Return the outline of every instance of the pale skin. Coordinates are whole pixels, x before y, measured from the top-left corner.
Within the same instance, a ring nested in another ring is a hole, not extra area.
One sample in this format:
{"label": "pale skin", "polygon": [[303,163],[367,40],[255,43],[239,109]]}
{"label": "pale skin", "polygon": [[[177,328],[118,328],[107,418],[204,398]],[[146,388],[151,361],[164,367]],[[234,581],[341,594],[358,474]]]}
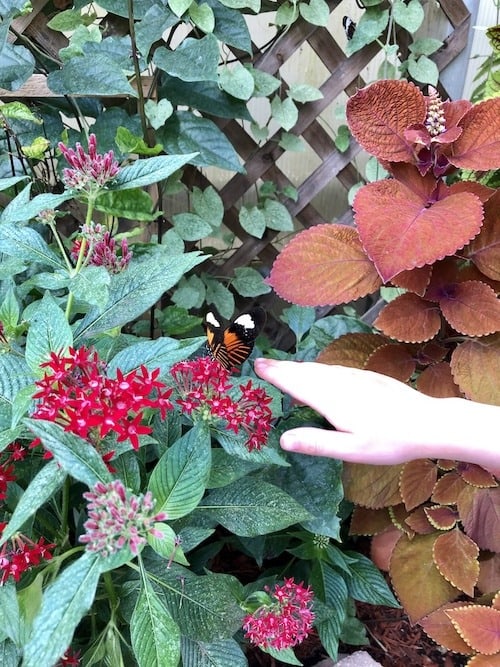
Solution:
{"label": "pale skin", "polygon": [[494,472],[500,472],[500,407],[457,398],[436,398],[425,395],[394,379],[375,372],[342,366],[308,362],[281,361],[269,359],[257,359],[254,364],[256,373],[302,403],[309,405],[328,420],[337,430],[308,427],[292,429],[282,434],[280,442],[282,448],[289,451],[340,459],[351,462],[385,465],[401,463],[420,458],[442,458],[478,464]]}

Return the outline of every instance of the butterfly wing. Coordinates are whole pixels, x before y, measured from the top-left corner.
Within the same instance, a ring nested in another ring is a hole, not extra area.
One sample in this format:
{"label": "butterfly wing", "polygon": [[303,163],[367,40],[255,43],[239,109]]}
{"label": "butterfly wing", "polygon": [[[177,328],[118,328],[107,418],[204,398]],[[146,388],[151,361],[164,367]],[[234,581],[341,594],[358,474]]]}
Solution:
{"label": "butterfly wing", "polygon": [[226,326],[223,319],[214,311],[209,311],[205,318],[204,324],[207,336],[207,344],[212,355],[222,366],[228,370],[243,363],[248,357],[253,349],[254,343],[265,322],[265,311],[259,306],[241,314]]}

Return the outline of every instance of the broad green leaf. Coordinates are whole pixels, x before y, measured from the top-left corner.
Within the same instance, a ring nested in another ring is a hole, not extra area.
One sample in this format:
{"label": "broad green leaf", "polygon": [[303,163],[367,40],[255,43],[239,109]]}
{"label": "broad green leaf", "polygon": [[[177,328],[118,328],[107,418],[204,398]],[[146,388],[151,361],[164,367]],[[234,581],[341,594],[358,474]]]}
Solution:
{"label": "broad green leaf", "polygon": [[288,26],[295,22],[299,16],[299,3],[295,2],[292,3],[285,0],[279,7],[277,11],[275,20],[277,25],[279,26],[283,25]]}
{"label": "broad green leaf", "polygon": [[260,13],[261,0],[223,0],[222,3],[226,7],[234,9],[243,9],[248,8],[256,14]]}
{"label": "broad green leaf", "polygon": [[[37,115],[26,105],[18,101],[2,104],[2,114],[3,116],[12,120],[25,121],[39,125],[43,123],[42,119]],[[27,178],[27,176],[22,177],[11,177],[19,179]]]}
{"label": "broad green leaf", "polygon": [[162,252],[158,252],[151,256],[145,257],[138,261],[130,264],[127,270],[113,276],[109,290],[109,299],[104,310],[93,306],[83,319],[78,323],[75,335],[75,340],[95,335],[124,325],[138,317],[155,303],[162,295],[166,291],[176,284],[183,274],[205,259],[196,252],[188,253],[177,256],[172,256]]}
{"label": "broad green leaf", "polygon": [[240,159],[233,146],[224,134],[212,120],[199,117],[187,111],[177,111],[172,116],[158,132],[158,136],[168,153],[198,151],[199,155],[190,159],[191,164],[199,166],[215,166],[220,168],[238,172],[245,172],[240,163]]}
{"label": "broad green leaf", "polygon": [[4,404],[11,405],[19,392],[20,392],[26,387],[32,384],[34,378],[32,373],[24,358],[12,353],[6,353],[0,356],[0,405]]}
{"label": "broad green leaf", "polygon": [[144,577],[141,591],[133,612],[130,624],[131,641],[134,654],[140,667],[177,667],[180,659],[180,633],[179,628],[168,611],[160,600],[146,577]]}
{"label": "broad green leaf", "polygon": [[105,267],[89,265],[85,267],[70,279],[68,287],[78,301],[103,309],[109,299],[108,288],[110,281],[110,275]]}
{"label": "broad green leaf", "polygon": [[416,60],[411,57],[408,61],[408,70],[411,76],[416,80],[422,83],[430,84],[436,87],[439,77],[439,70],[435,62],[431,60],[425,55],[422,55]]}
{"label": "broad green leaf", "polygon": [[359,553],[350,551],[346,551],[344,554],[355,559],[355,562],[349,563],[350,576],[346,580],[349,595],[355,599],[361,601],[376,605],[383,605],[391,607],[398,607],[400,606],[388,586],[379,569],[373,564],[371,560]]}
{"label": "broad green leaf", "polygon": [[158,4],[153,4],[146,12],[142,20],[135,24],[135,32],[137,48],[143,57],[147,58],[152,45],[161,39],[166,30],[179,22],[178,17],[165,6]]}
{"label": "broad green leaf", "polygon": [[188,153],[180,155],[171,154],[163,156],[158,156],[136,161],[131,165],[123,168],[109,185],[109,190],[123,190],[147,186],[165,179],[171,175],[195,157],[197,153]]}
{"label": "broad green leaf", "polygon": [[252,206],[244,205],[240,208],[239,215],[239,221],[243,229],[249,234],[257,238],[262,238],[266,228],[266,219],[263,211],[257,206]]}
{"label": "broad green leaf", "polygon": [[5,542],[20,529],[27,520],[46,502],[51,498],[54,493],[60,489],[66,477],[66,473],[56,461],[50,461],[43,466],[31,480],[28,486],[22,495],[8,523],[1,534],[0,545]]}
{"label": "broad green leaf", "polygon": [[247,667],[248,663],[245,655],[237,642],[233,639],[223,640],[211,642],[203,642],[183,637],[181,643],[182,664],[186,667]]}
{"label": "broad green leaf", "polygon": [[280,137],[279,146],[285,150],[296,152],[303,152],[305,149],[305,145],[303,140],[295,134],[282,131]]}
{"label": "broad green leaf", "polygon": [[163,560],[147,564],[149,573],[160,578],[166,585],[162,587],[160,597],[181,629],[182,635],[192,640],[210,642],[229,639],[241,628],[241,621],[244,614],[236,600],[243,599],[242,586],[236,578],[228,575],[209,573],[199,577],[191,571],[175,563],[167,570]]}
{"label": "broad green leaf", "polygon": [[326,26],[329,20],[330,10],[328,4],[323,0],[312,0],[307,4],[304,2],[299,2],[299,12],[306,21],[314,25],[321,26]]}
{"label": "broad green leaf", "polygon": [[280,125],[284,129],[288,131],[296,124],[298,117],[298,110],[292,99],[288,97],[283,100],[280,99],[279,96],[275,96],[271,102],[271,110],[272,116]]}
{"label": "broad green leaf", "polygon": [[90,25],[96,17],[95,13],[83,13],[75,9],[69,9],[57,13],[48,21],[47,26],[52,30],[62,32],[69,32],[74,30],[81,25]]}
{"label": "broad green leaf", "polygon": [[237,267],[235,270],[235,277],[232,283],[232,285],[241,296],[248,297],[252,297],[267,293],[271,291],[271,287],[265,284],[262,275],[256,270],[250,267]]}
{"label": "broad green leaf", "polygon": [[253,97],[268,97],[280,87],[281,81],[277,78],[266,72],[250,66],[246,66],[254,79],[254,88]]}
{"label": "broad green leaf", "polygon": [[285,466],[289,465],[281,454],[278,446],[271,446],[270,440],[272,437],[272,433],[268,438],[268,444],[259,450],[255,449],[249,452],[245,444],[248,438],[246,434],[242,433],[235,434],[231,432],[224,431],[217,433],[216,437],[217,441],[229,455],[247,462],[257,463],[263,465],[273,464],[279,466]]}
{"label": "broad green leaf", "polygon": [[267,126],[260,127],[256,122],[252,122],[250,127],[252,134],[256,141],[266,141],[269,135],[269,130]]}
{"label": "broad green leaf", "polygon": [[248,26],[243,13],[237,10],[225,6],[217,0],[206,0],[208,5],[211,7],[215,18],[215,26],[213,33],[221,42],[251,54],[252,50],[251,39]]}
{"label": "broad green leaf", "polygon": [[409,46],[409,51],[413,54],[417,56],[421,55],[430,56],[443,46],[443,41],[433,38],[421,38],[413,41]]}
{"label": "broad green leaf", "polygon": [[212,9],[207,2],[202,2],[199,4],[193,1],[189,8],[189,16],[193,23],[201,30],[206,33],[213,33],[215,26],[215,17]]}
{"label": "broad green leaf", "polygon": [[199,308],[204,304],[206,292],[206,287],[199,277],[194,275],[179,282],[179,286],[174,291],[172,295],[172,300],[174,304],[181,305],[187,309],[194,308]]}
{"label": "broad green leaf", "polygon": [[[163,151],[163,147],[159,143],[151,147],[146,143],[143,137],[135,134],[129,129],[127,127],[119,126],[116,131],[115,142],[119,150],[123,154],[136,154],[142,156],[156,156]],[[145,105],[145,111],[147,105],[151,104],[156,104],[150,100],[148,100]],[[98,201],[100,202],[101,197],[108,193],[101,193]]]}
{"label": "broad green leaf", "polygon": [[148,487],[157,502],[155,509],[167,513],[168,519],[172,520],[184,516],[192,511],[198,504],[204,493],[210,471],[211,453],[209,431],[199,423],[167,450],[158,462],[151,475]]}
{"label": "broad green leaf", "polygon": [[193,0],[168,0],[168,4],[173,13],[179,18],[187,11],[191,4]]}
{"label": "broad green leaf", "polygon": [[105,191],[99,197],[96,204],[96,209],[113,216],[126,218],[130,220],[143,221],[154,221],[158,216],[158,212],[153,210],[153,204],[150,195],[145,191],[139,188],[132,188],[132,189],[113,191]]}
{"label": "broad green leaf", "polygon": [[275,659],[287,664],[293,665],[297,665],[301,666],[303,664],[295,655],[292,649],[290,648],[279,650],[269,647],[266,649],[261,649],[266,653],[271,656]]}
{"label": "broad green leaf", "polygon": [[216,81],[219,56],[218,42],[215,36],[210,33],[201,39],[186,38],[174,51],[161,47],[156,50],[153,59],[154,64],[160,69],[184,81]]}
{"label": "broad green leaf", "polygon": [[65,353],[73,343],[73,338],[71,329],[63,312],[50,293],[46,293],[41,300],[37,302],[36,307],[30,311],[29,326],[26,342],[26,360],[33,373],[37,375],[44,374],[39,365],[49,360],[51,352]]}
{"label": "broad green leaf", "polygon": [[255,84],[254,79],[250,72],[239,63],[233,66],[224,66],[219,69],[219,84],[221,88],[234,97],[246,101],[252,96]]}
{"label": "broad green leaf", "polygon": [[281,319],[288,325],[295,335],[297,339],[297,343],[299,343],[304,335],[311,328],[315,321],[316,317],[315,309],[311,307],[305,307],[293,305],[283,310]]}
{"label": "broad green leaf", "polygon": [[20,641],[20,633],[21,621],[18,600],[16,594],[16,587],[12,580],[7,580],[0,588],[0,625],[2,636],[7,636],[18,645]]}
{"label": "broad green leaf", "polygon": [[291,216],[287,208],[279,202],[273,199],[266,199],[264,205],[263,212],[266,224],[268,228],[278,231],[294,231],[294,226]]}
{"label": "broad green leaf", "polygon": [[21,222],[25,223],[39,215],[41,211],[48,209],[56,209],[63,203],[74,196],[68,192],[58,195],[48,193],[35,196],[33,199],[29,200],[28,196],[31,189],[31,184],[28,184],[24,190],[9,203],[0,216],[0,224]]}
{"label": "broad green leaf", "polygon": [[0,54],[0,88],[11,91],[15,91],[22,87],[34,72],[35,64],[35,59],[29,50],[23,46],[16,46],[6,42]]}
{"label": "broad green leaf", "polygon": [[368,160],[365,167],[365,176],[368,182],[374,182],[388,177],[389,173],[378,161],[373,155]]}
{"label": "broad green leaf", "polygon": [[288,97],[290,97],[297,102],[312,102],[323,99],[323,93],[319,90],[313,86],[309,86],[304,83],[295,83],[290,86],[287,92]]}
{"label": "broad green leaf", "polygon": [[166,99],[162,99],[157,102],[151,100],[147,100],[144,107],[146,115],[153,128],[157,129],[162,126],[165,122],[172,114],[174,109],[171,103]]}
{"label": "broad green leaf", "polygon": [[18,667],[19,663],[21,659],[21,650],[17,648],[16,644],[8,639],[6,639],[0,643],[0,664],[4,667]]}
{"label": "broad green leaf", "polygon": [[13,176],[15,177],[0,178],[0,191],[3,191],[15,185],[20,182],[30,177],[27,176]]}
{"label": "broad green leaf", "polygon": [[86,55],[69,59],[64,65],[62,69],[50,72],[47,78],[47,85],[53,93],[63,95],[89,95],[93,96],[104,95],[125,95],[137,98],[137,92],[130,84],[125,74],[118,64],[111,59],[97,58],[93,55]]}
{"label": "broad green leaf", "polygon": [[310,518],[309,513],[290,496],[277,487],[273,485],[256,478],[243,478],[225,487],[210,491],[202,500],[199,507],[199,511],[208,513],[210,517],[238,536],[254,537],[279,530]]}
{"label": "broad green leaf", "polygon": [[50,141],[44,137],[37,137],[28,145],[22,145],[21,148],[23,155],[33,160],[40,160],[44,158],[46,152],[50,145]]}
{"label": "broad green leaf", "polygon": [[207,483],[207,488],[217,488],[226,486],[230,483],[239,479],[259,469],[262,465],[260,462],[244,461],[228,453],[223,448],[215,448],[212,452],[212,460],[209,480]]}
{"label": "broad green leaf", "polygon": [[66,472],[89,487],[93,487],[98,481],[106,483],[113,479],[97,450],[85,440],[72,433],[64,431],[58,424],[44,420],[27,419],[23,422],[35,436],[41,439],[44,448],[51,452],[57,462]]}
{"label": "broad green leaf", "polygon": [[161,96],[168,99],[174,106],[186,106],[206,112],[212,115],[224,118],[240,118],[251,121],[251,117],[246,104],[242,101],[232,97],[220,89],[217,82],[209,81],[186,82],[166,74],[162,78],[160,88]]}
{"label": "broad green leaf", "polygon": [[170,562],[176,562],[186,566],[189,565],[181,547],[177,542],[177,535],[169,525],[163,522],[157,522],[153,525],[155,530],[161,532],[162,536],[159,537],[148,532],[147,537],[147,541],[150,547],[158,554]]}
{"label": "broad green leaf", "polygon": [[338,128],[337,135],[335,138],[335,146],[340,152],[344,152],[348,150],[350,143],[351,135],[349,129],[347,125],[342,124]]}
{"label": "broad green leaf", "polygon": [[206,300],[208,304],[213,304],[222,316],[228,319],[231,317],[234,311],[235,305],[233,293],[224,285],[219,280],[209,279],[208,277],[205,279],[206,283]]}
{"label": "broad green leaf", "polygon": [[208,222],[213,227],[219,227],[223,220],[224,212],[224,204],[220,196],[213,186],[209,186],[204,190],[194,186],[191,201],[195,212],[202,218]]}
{"label": "broad green leaf", "polygon": [[316,559],[313,565],[310,581],[309,582],[316,594],[332,611],[329,615],[330,621],[334,623],[334,630],[337,637],[339,637],[346,615],[346,607],[348,599],[348,591],[347,586],[342,574],[335,570],[322,560]]}
{"label": "broad green leaf", "polygon": [[54,665],[70,644],[76,627],[93,602],[100,572],[99,565],[99,556],[85,552],[80,558],[67,567],[47,588],[44,594],[40,612],[34,621],[32,635],[24,650],[24,656],[23,667],[39,667],[43,665]]}
{"label": "broad green leaf", "polygon": [[[127,19],[129,18],[129,10],[127,4],[122,1],[124,0],[99,0],[99,6],[112,13]],[[135,19],[143,19],[147,12],[156,1],[157,0],[135,0],[133,4],[134,16]]]}
{"label": "broad green leaf", "polygon": [[370,43],[374,41],[382,34],[388,23],[389,19],[389,10],[382,10],[377,7],[368,7],[357,24],[356,30],[352,39],[348,41],[346,49],[347,55],[351,55]]}
{"label": "broad green leaf", "polygon": [[412,33],[416,32],[423,22],[425,15],[424,10],[419,0],[409,0],[409,2],[404,2],[404,0],[394,0],[392,7],[392,15],[395,22],[409,32]]}
{"label": "broad green leaf", "polygon": [[196,241],[210,235],[213,230],[210,224],[199,216],[199,215],[191,213],[181,213],[173,216],[174,229],[181,238],[185,241]]}
{"label": "broad green leaf", "polygon": [[150,372],[159,367],[161,376],[166,376],[172,365],[191,356],[207,339],[203,336],[190,339],[180,340],[165,336],[154,340],[140,340],[119,352],[110,360],[107,370],[108,376],[114,377],[118,367],[124,374],[140,368],[143,364]]}

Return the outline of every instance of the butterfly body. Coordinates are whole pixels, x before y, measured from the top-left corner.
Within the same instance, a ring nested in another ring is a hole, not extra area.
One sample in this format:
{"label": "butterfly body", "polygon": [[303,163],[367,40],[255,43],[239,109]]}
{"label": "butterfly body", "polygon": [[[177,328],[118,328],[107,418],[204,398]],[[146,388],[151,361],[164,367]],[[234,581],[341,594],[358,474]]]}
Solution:
{"label": "butterfly body", "polygon": [[203,323],[207,338],[207,345],[211,354],[225,369],[230,370],[236,366],[241,365],[248,357],[252,351],[255,340],[259,334],[266,320],[265,311],[258,306],[238,315],[234,320],[228,322],[214,310],[207,312]]}

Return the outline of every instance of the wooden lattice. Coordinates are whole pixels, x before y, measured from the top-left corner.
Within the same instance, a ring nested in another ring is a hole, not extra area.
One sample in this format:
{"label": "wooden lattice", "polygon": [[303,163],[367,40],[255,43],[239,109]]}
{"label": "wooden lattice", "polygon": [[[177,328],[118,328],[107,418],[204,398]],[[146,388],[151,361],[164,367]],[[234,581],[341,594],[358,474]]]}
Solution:
{"label": "wooden lattice", "polygon": [[[282,95],[286,92],[287,83],[280,74],[283,67],[306,42],[329,73],[320,88],[324,98],[301,106],[297,124],[291,131],[299,136],[318,157],[319,166],[306,175],[299,184],[294,184],[277,164],[284,151],[278,144],[279,131],[260,146],[242,123],[235,120],[218,120],[218,125],[230,140],[245,167],[245,173],[237,173],[218,188],[226,209],[224,223],[238,239],[234,252],[225,254],[225,260],[216,264],[207,262],[204,266],[209,273],[230,277],[236,267],[253,264],[261,267],[264,273],[269,270],[278,251],[279,234],[268,229],[261,240],[250,236],[240,226],[238,218],[239,204],[263,180],[271,180],[281,189],[292,184],[298,189],[298,201],[284,200],[295,221],[298,230],[326,221],[314,204],[314,199],[334,182],[346,191],[360,179],[353,162],[361,150],[353,139],[347,151],[342,153],[337,150],[333,138],[320,120],[320,115],[338,99],[351,94],[359,87],[365,85],[361,73],[376,55],[380,47],[373,43],[348,58],[327,27],[316,27],[300,19],[268,49],[263,52],[254,44],[253,64],[256,68],[273,75],[279,75],[283,82]],[[466,47],[470,25],[470,14],[462,0],[441,0],[438,5],[452,28],[443,46],[433,57],[441,72]],[[15,33],[9,35],[12,41],[18,38],[20,33],[27,35],[45,51],[57,56],[58,50],[66,44],[63,35],[47,29],[46,0],[34,0],[34,12],[13,22]],[[30,99],[51,96],[43,75],[35,75],[20,89],[13,93],[0,90],[0,99]],[[184,180],[190,186],[196,185],[203,188],[212,184],[205,171],[189,166],[185,171]],[[279,300],[272,294],[262,298],[270,310],[280,309]],[[351,210],[346,204],[344,212],[336,218],[339,223],[352,224]],[[329,0],[329,7],[332,12],[347,3]],[[169,211],[169,202],[164,202],[163,211]],[[143,87],[146,91],[150,82],[144,79]],[[234,54],[244,60],[249,54]],[[446,91],[441,88],[442,96],[447,97]]]}

